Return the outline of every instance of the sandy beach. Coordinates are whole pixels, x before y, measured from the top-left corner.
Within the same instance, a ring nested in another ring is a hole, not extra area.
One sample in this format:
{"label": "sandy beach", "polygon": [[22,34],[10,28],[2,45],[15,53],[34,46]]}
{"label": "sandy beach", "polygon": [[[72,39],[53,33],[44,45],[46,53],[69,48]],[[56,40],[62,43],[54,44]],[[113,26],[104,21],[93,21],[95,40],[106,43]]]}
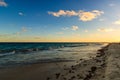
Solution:
{"label": "sandy beach", "polygon": [[80,59],[80,60],[76,62],[72,61],[64,62],[58,62],[44,63],[40,63],[36,64],[28,65],[21,66],[4,69],[1,68],[0,71],[0,80],[120,80],[120,62],[120,44],[116,43],[112,43],[99,50],[96,56],[96,57],[89,59],[91,60],[86,60]]}

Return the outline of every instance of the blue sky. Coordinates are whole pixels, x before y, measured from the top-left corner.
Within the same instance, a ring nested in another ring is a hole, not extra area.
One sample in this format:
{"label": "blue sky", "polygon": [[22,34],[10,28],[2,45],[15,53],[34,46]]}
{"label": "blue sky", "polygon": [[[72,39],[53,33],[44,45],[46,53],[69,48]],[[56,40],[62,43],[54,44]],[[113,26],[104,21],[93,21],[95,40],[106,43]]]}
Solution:
{"label": "blue sky", "polygon": [[120,28],[120,13],[119,8],[120,10],[120,4],[119,0],[16,0],[0,0],[0,42],[94,42],[111,41],[120,41],[120,32],[119,34]]}

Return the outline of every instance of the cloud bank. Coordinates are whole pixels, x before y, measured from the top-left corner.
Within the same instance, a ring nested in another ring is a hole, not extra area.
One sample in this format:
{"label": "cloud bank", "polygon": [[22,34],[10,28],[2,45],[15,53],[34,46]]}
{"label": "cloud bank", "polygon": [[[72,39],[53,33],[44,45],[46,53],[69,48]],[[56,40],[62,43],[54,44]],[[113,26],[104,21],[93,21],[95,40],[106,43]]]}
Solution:
{"label": "cloud bank", "polygon": [[73,10],[69,11],[70,10],[60,10],[57,12],[51,12],[51,11],[47,13],[56,17],[67,16],[71,17],[69,16],[76,16],[80,19],[78,20],[85,21],[90,21],[98,17],[99,16],[100,16],[105,13],[102,11],[96,10],[85,12],[87,11],[80,10],[77,12]]}

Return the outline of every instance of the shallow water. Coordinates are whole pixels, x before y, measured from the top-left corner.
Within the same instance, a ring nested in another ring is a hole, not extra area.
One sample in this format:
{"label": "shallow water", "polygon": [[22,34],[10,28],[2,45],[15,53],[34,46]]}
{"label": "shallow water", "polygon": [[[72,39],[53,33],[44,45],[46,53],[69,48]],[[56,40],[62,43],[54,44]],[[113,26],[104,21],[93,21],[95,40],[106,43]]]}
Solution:
{"label": "shallow water", "polygon": [[0,64],[1,68],[2,66],[19,65],[33,63],[41,62],[45,62],[62,61],[76,61],[82,58],[83,59],[88,59],[95,56],[97,52],[97,50],[106,45],[102,43],[1,43],[0,46]]}

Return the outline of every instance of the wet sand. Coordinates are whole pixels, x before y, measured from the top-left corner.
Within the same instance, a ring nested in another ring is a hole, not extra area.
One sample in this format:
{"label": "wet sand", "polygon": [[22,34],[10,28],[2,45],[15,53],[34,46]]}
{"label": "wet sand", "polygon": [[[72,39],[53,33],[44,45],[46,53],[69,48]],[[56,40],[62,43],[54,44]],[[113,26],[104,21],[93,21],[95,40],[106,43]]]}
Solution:
{"label": "wet sand", "polygon": [[42,63],[27,65],[19,66],[15,67],[11,67],[3,69],[0,69],[0,80],[46,80],[48,76],[53,76],[56,72],[60,72],[62,70],[64,69],[62,68],[69,67],[75,63],[73,62],[52,62],[50,63]]}
{"label": "wet sand", "polygon": [[91,60],[86,60],[80,59],[79,61],[75,62],[61,62],[45,63],[41,63],[29,65],[21,66],[5,69],[0,69],[0,80],[120,80],[120,76],[119,78],[120,72],[120,44],[113,44],[113,43],[99,50],[96,56],[96,57],[89,59]]}

